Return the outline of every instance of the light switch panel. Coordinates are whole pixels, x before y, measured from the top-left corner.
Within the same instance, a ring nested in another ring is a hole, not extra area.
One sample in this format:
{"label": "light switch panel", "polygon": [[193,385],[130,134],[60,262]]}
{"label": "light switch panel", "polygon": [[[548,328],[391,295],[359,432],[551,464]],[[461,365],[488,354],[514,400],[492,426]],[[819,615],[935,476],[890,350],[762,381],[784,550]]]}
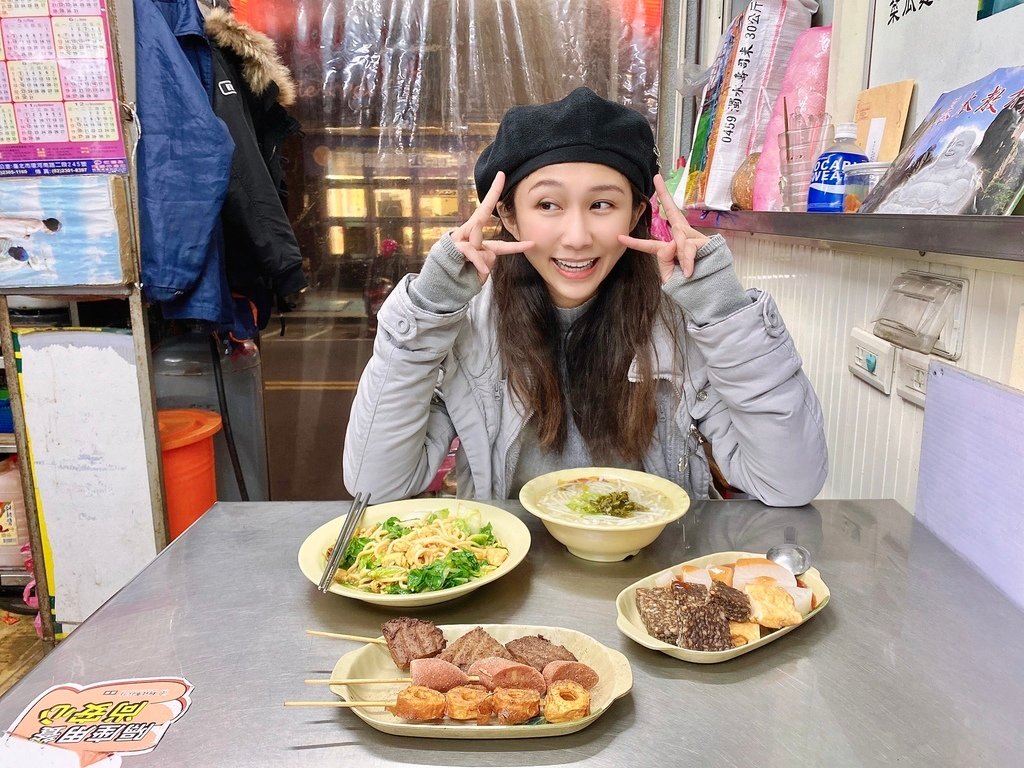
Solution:
{"label": "light switch panel", "polygon": [[848,350],[848,366],[851,373],[887,395],[891,393],[894,366],[895,348],[893,344],[874,335],[866,330],[854,327],[851,332]]}

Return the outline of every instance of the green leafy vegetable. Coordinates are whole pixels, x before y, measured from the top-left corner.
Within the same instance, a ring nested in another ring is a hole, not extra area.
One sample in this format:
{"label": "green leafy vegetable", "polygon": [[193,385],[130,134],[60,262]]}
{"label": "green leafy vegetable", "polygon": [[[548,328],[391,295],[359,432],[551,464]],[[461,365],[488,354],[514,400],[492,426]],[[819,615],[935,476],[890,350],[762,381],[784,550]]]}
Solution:
{"label": "green leafy vegetable", "polygon": [[408,574],[408,590],[412,593],[441,590],[461,585],[480,575],[482,568],[487,562],[479,559],[470,550],[457,550],[426,567],[410,570]]}
{"label": "green leafy vegetable", "polygon": [[393,516],[387,519],[382,525],[383,530],[390,539],[397,539],[405,535],[410,532],[412,528],[402,526],[399,518]]}
{"label": "green leafy vegetable", "polygon": [[491,546],[497,543],[497,540],[493,533],[491,523],[488,523],[476,534],[469,537],[469,540],[474,544],[478,546]]}
{"label": "green leafy vegetable", "polygon": [[353,565],[365,546],[372,540],[367,537],[358,537],[351,540],[339,564],[339,568],[344,569],[348,569]]}
{"label": "green leafy vegetable", "polygon": [[604,494],[599,494],[593,491],[585,490],[566,504],[570,510],[582,515],[605,515],[623,518],[632,517],[635,512],[646,511],[646,507],[630,499],[627,491],[615,491]]}
{"label": "green leafy vegetable", "polygon": [[425,518],[424,522],[427,524],[431,523],[439,519],[444,519],[448,517],[450,513],[447,508],[444,508],[431,513]]}

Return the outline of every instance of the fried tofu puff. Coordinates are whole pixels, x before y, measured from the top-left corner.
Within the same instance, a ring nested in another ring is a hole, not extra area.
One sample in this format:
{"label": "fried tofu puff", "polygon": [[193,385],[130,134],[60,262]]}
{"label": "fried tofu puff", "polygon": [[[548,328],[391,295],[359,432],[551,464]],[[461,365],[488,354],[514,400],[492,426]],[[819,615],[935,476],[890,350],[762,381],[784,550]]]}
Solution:
{"label": "fried tofu puff", "polygon": [[445,695],[439,692],[423,686],[412,685],[398,692],[396,705],[387,708],[395,715],[402,719],[412,721],[427,721],[440,719],[445,715],[446,700]]}
{"label": "fried tofu puff", "polygon": [[570,680],[560,680],[551,684],[548,689],[543,708],[544,717],[548,722],[555,723],[566,722],[580,719],[587,716],[590,712],[590,695],[588,691],[577,683]]}
{"label": "fried tofu puff", "polygon": [[480,726],[489,723],[492,708],[491,693],[482,686],[473,685],[455,687],[448,692],[445,713],[451,720],[464,721],[475,720]]}
{"label": "fried tofu puff", "polygon": [[534,689],[524,689],[498,688],[493,692],[491,703],[493,713],[497,716],[499,723],[506,725],[514,725],[522,723],[540,714],[540,694]]}

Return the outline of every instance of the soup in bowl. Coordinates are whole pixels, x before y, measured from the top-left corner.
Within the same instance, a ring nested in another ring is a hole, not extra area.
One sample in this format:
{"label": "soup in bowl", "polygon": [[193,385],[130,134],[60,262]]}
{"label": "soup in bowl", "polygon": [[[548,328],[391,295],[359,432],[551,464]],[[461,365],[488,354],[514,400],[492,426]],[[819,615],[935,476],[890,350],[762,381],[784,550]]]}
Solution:
{"label": "soup in bowl", "polygon": [[598,561],[618,561],[635,554],[655,540],[668,524],[681,517],[689,508],[689,495],[676,484],[654,475],[632,470],[593,467],[558,471],[537,477],[525,484],[519,494],[520,501],[529,512],[539,518],[554,538],[565,545],[571,554],[584,559]]}

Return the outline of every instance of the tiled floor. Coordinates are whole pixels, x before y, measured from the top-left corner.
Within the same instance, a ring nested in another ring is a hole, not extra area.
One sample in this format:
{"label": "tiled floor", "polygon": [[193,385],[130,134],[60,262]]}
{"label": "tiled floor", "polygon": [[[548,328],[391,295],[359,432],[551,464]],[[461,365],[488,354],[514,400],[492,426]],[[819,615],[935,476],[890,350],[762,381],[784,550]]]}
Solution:
{"label": "tiled floor", "polygon": [[0,696],[4,693],[39,662],[48,650],[48,646],[36,636],[32,617],[0,610]]}

